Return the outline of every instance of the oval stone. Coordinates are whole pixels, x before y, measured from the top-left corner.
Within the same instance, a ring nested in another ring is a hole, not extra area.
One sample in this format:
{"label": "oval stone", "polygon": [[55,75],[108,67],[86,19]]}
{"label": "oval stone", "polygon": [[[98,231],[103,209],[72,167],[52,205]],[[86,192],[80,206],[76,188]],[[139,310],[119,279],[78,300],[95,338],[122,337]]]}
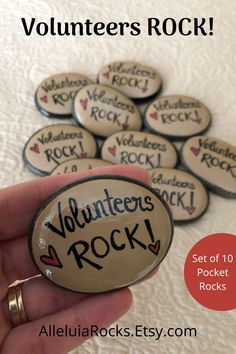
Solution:
{"label": "oval stone", "polygon": [[99,167],[111,165],[111,163],[107,161],[100,159],[86,158],[82,158],[84,159],[74,159],[66,161],[56,167],[55,168],[51,173],[51,175],[55,175],[67,173],[76,172],[83,170]]}
{"label": "oval stone", "polygon": [[151,132],[163,135],[170,138],[181,139],[197,135],[205,131],[209,126],[211,122],[211,116],[209,111],[205,105],[199,101],[193,98],[179,95],[162,97],[157,99],[149,105],[145,113],[145,125]]}
{"label": "oval stone", "polygon": [[144,132],[133,132],[120,132],[112,135],[103,143],[101,154],[103,159],[116,164],[127,164],[140,166],[147,169],[159,167],[175,167],[177,160],[177,154],[176,150],[172,144],[164,138]]}
{"label": "oval stone", "polygon": [[182,222],[191,221],[198,218],[203,215],[207,208],[208,204],[208,194],[202,183],[195,177],[183,171],[175,169],[157,168],[148,171],[150,175],[152,182],[152,186],[157,193],[159,193],[168,204],[172,212],[174,221],[180,221]]}
{"label": "oval stone", "polygon": [[193,173],[200,178],[213,191],[223,196],[234,198],[236,197],[236,147],[229,144],[219,139],[206,136],[198,136],[189,139],[184,145],[182,149],[181,156],[183,164]]}
{"label": "oval stone", "polygon": [[122,92],[129,97],[133,99],[148,99],[156,94],[160,90],[162,83],[161,77],[158,72],[154,69],[152,67],[136,63],[136,62],[123,61],[121,62],[114,62],[103,67],[100,71],[98,75],[98,82],[105,85],[111,86],[116,89]]}
{"label": "oval stone", "polygon": [[94,134],[101,137],[106,137],[118,131],[127,130],[140,130],[142,126],[142,119],[139,110],[131,100],[118,91],[106,86],[97,84],[93,84],[83,88],[83,89],[79,91],[74,100],[73,105],[73,114],[76,121],[88,130]]}
{"label": "oval stone", "polygon": [[79,90],[86,85],[90,84],[93,82],[86,77],[77,73],[63,73],[61,74],[53,75],[47,78],[41,82],[36,91],[35,98],[35,102],[37,107],[41,113],[48,117],[65,118],[72,116],[72,102],[74,97]]}
{"label": "oval stone", "polygon": [[57,124],[44,127],[35,133],[28,141],[25,146],[23,153],[23,158],[30,170],[35,173],[41,175],[46,175],[51,173],[54,168],[63,162],[75,158],[80,158],[95,157],[97,153],[97,143],[92,135],[84,129],[77,126],[64,124]]}
{"label": "oval stone", "polygon": [[171,214],[166,204],[158,194],[149,187],[144,184],[132,179],[113,175],[109,176],[92,177],[75,182],[60,190],[48,200],[38,213],[35,219],[33,232],[29,241],[30,252],[39,271],[52,282],[64,288],[78,292],[97,293],[128,286],[142,279],[156,268],[165,257],[171,244],[173,235],[173,226]]}

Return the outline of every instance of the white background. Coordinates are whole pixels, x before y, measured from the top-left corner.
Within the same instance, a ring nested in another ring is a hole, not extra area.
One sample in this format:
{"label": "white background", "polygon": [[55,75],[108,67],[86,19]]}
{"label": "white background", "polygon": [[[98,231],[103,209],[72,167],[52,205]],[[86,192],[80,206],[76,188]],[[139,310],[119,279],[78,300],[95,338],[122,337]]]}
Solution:
{"label": "white background", "polygon": [[[163,94],[180,94],[189,95],[201,100],[208,106],[213,116],[213,124],[208,134],[235,144],[236,138],[236,69],[236,21],[236,0],[168,0],[114,1],[98,0],[92,1],[62,0],[0,1],[1,23],[0,46],[0,177],[1,187],[35,178],[22,163],[22,151],[25,143],[32,133],[44,126],[53,122],[37,112],[34,103],[34,92],[40,81],[51,74],[69,71],[77,71],[85,74],[94,80],[100,68],[106,63],[116,60],[135,60],[158,69],[164,80]],[[110,353],[121,354],[125,353],[134,354],[197,354],[236,353],[235,325],[236,311],[219,312],[206,309],[194,301],[186,289],[183,277],[184,260],[192,246],[204,235],[223,231],[235,234],[236,219],[235,214],[236,201],[222,198],[211,194],[211,202],[208,212],[198,221],[188,225],[176,227],[173,245],[157,276],[140,285],[132,287],[134,302],[130,311],[117,323],[121,326],[129,326],[133,328],[137,323],[152,327],[196,327],[198,331],[197,338],[163,338],[159,340],[139,338],[102,338],[89,341],[80,348],[80,354],[91,353],[105,354]],[[35,17],[39,20],[47,20],[52,16],[61,21],[82,21],[88,18],[95,21],[139,21],[144,29],[147,17],[173,17],[177,19],[184,17],[214,17],[214,36],[182,37],[178,35],[170,37],[148,37],[145,33],[136,37],[127,36],[121,37],[51,37],[25,36],[20,19]]]}

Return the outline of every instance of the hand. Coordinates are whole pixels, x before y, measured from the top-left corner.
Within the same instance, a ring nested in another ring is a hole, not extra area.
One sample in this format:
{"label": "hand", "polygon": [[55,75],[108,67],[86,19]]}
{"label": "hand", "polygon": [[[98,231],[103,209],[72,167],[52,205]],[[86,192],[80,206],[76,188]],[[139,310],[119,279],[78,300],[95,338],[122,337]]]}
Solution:
{"label": "hand", "polygon": [[22,287],[22,294],[25,310],[27,314],[28,322],[12,328],[8,306],[7,294],[9,285],[16,281],[32,277],[38,274],[36,268],[31,259],[28,248],[28,237],[34,214],[51,194],[64,185],[77,179],[93,175],[110,174],[116,174],[129,176],[149,184],[149,178],[147,173],[139,168],[128,166],[110,166],[81,172],[42,178],[34,181],[21,184],[0,190],[0,314],[0,352],[6,354],[26,354],[30,353],[39,354],[49,353],[64,354],[80,345],[87,338],[79,337],[56,337],[38,336],[43,326],[48,327],[50,323],[60,328],[66,325],[71,328],[83,327],[88,328],[93,325],[100,327],[107,327],[125,313],[130,308],[132,296],[128,288],[96,295],[77,294],[57,287],[41,276],[34,277],[25,282]]}

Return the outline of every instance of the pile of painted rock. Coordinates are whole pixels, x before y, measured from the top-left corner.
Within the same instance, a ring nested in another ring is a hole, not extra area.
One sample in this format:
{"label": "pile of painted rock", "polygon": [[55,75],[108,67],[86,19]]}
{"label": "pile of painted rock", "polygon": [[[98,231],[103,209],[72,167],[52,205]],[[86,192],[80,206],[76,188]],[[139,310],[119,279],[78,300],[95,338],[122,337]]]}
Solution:
{"label": "pile of painted rock", "polygon": [[[149,171],[152,181],[152,187],[162,195],[172,210],[174,221],[184,222],[196,219],[206,211],[209,200],[206,188],[226,197],[236,198],[236,147],[216,138],[203,135],[211,124],[211,115],[206,106],[197,99],[181,95],[159,96],[162,84],[160,74],[151,67],[131,62],[114,62],[100,69],[96,83],[77,73],[70,73],[55,75],[46,79],[38,86],[35,96],[36,105],[40,112],[49,118],[73,118],[70,124],[59,124],[49,125],[35,133],[26,144],[23,154],[24,160],[31,171],[42,176],[59,174],[113,164],[127,164],[141,166]],[[179,154],[171,141],[184,141]],[[141,114],[138,104],[148,102],[145,112]]]}

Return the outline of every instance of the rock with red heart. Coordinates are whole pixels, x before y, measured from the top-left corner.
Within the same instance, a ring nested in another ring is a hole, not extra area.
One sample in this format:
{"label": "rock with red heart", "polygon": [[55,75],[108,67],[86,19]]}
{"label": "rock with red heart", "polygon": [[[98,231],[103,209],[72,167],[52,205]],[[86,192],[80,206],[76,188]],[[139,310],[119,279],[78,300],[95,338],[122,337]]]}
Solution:
{"label": "rock with red heart", "polygon": [[207,130],[211,122],[211,115],[207,107],[203,103],[196,99],[191,97],[179,95],[174,95],[172,96],[168,96],[160,97],[153,101],[147,108],[144,115],[144,121],[146,128],[155,134],[164,136],[171,139],[180,140],[201,134]]}
{"label": "rock with red heart", "polygon": [[164,167],[173,168],[177,163],[177,153],[175,148],[169,141],[164,138],[145,132],[126,131],[116,133],[107,138],[102,146],[101,153],[102,158],[115,164],[123,164],[134,165],[149,169],[159,167]]}
{"label": "rock with red heart", "polygon": [[214,192],[222,196],[232,198],[236,198],[236,147],[220,139],[202,135],[188,139],[183,146],[181,152],[181,159],[184,166],[195,175],[201,179],[206,186]]}
{"label": "rock with red heart", "polygon": [[35,95],[35,102],[37,107],[41,113],[48,117],[63,118],[68,118],[72,117],[72,101],[77,92],[83,87],[87,85],[92,83],[92,81],[86,77],[78,73],[63,73],[50,76],[42,81],[37,88]]}
{"label": "rock with red heart", "polygon": [[166,203],[160,195],[150,187],[136,180],[125,177],[113,175],[104,175],[82,179],[64,187],[49,198],[36,215],[33,225],[33,231],[29,239],[29,248],[34,262],[39,272],[49,280],[59,286],[76,292],[95,293],[108,291],[129,286],[143,279],[160,265],[167,254],[172,242],[173,234],[173,220],[169,209]]}
{"label": "rock with red heart", "polygon": [[192,221],[202,216],[205,212],[208,206],[209,202],[208,194],[201,181],[192,175],[184,171],[175,169],[159,168],[148,170],[150,176],[152,181],[152,188],[163,197],[163,198],[168,204],[172,212],[174,221],[177,222],[185,222]]}
{"label": "rock with red heart", "polygon": [[98,83],[110,86],[120,91],[129,97],[137,101],[144,101],[148,100],[157,95],[161,88],[162,82],[160,75],[157,70],[149,66],[134,62],[130,61],[124,61],[120,62],[114,62],[104,66],[99,72],[98,77]]}
{"label": "rock with red heart", "polygon": [[104,166],[112,165],[112,163],[101,159],[95,158],[88,158],[84,158],[74,159],[66,161],[55,167],[55,168],[51,173],[51,175],[55,175],[67,173],[76,172],[88,169],[91,169]]}
{"label": "rock with red heart", "polygon": [[75,97],[73,103],[73,115],[76,122],[98,137],[107,137],[116,132],[126,130],[141,130],[142,126],[142,118],[139,110],[131,100],[120,92],[114,89],[104,85],[95,84],[91,84],[80,90]]}
{"label": "rock with red heart", "polygon": [[42,175],[48,175],[57,167],[64,162],[73,159],[94,158],[97,154],[97,144],[93,136],[88,132],[86,130],[75,125],[63,124],[56,124],[54,125],[46,126],[33,134],[26,144],[23,153],[23,158],[28,168],[36,174]]}

